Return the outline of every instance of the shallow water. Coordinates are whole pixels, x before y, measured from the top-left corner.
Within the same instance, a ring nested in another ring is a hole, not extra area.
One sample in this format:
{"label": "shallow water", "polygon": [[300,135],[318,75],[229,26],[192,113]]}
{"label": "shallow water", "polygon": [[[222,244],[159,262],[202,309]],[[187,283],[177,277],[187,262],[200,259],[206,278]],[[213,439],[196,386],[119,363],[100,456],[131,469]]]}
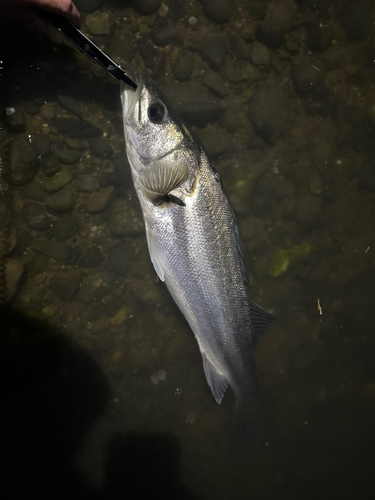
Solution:
{"label": "shallow water", "polygon": [[120,64],[151,76],[205,143],[213,159],[239,223],[254,300],[278,318],[258,341],[255,359],[260,392],[262,443],[233,443],[229,432],[235,397],[228,390],[221,405],[217,405],[206,382],[198,347],[189,328],[162,283],[158,282],[148,256],[141,215],[124,152],[118,83],[65,42],[52,28],[44,35],[8,21],[1,24],[1,79],[2,101],[0,225],[1,243],[0,275],[7,267],[7,286],[0,298],[12,306],[4,313],[0,347],[4,421],[0,431],[7,462],[1,484],[23,493],[34,489],[53,498],[79,496],[147,498],[155,494],[169,498],[227,499],[374,498],[375,339],[374,335],[375,163],[375,12],[370,1],[262,1],[234,2],[232,11],[207,2],[167,2],[154,13],[143,17],[124,2],[109,2],[92,14],[82,11],[82,30]]}

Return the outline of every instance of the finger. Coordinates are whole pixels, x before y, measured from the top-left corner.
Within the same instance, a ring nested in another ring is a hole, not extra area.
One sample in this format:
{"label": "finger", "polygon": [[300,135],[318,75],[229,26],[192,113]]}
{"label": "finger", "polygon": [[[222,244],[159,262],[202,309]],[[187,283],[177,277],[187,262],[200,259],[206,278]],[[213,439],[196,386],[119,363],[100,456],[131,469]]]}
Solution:
{"label": "finger", "polygon": [[25,0],[25,3],[30,6],[41,8],[46,10],[52,12],[62,15],[68,19],[79,28],[81,27],[80,15],[79,11],[71,0]]}

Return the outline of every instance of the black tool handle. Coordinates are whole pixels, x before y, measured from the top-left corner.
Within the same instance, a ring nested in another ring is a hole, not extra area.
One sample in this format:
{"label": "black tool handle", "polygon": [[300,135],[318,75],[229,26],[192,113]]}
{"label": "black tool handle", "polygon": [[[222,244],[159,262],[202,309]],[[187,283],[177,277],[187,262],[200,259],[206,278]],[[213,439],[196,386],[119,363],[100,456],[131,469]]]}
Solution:
{"label": "black tool handle", "polygon": [[46,22],[52,25],[66,37],[81,51],[111,74],[116,79],[124,82],[136,90],[137,86],[125,73],[122,68],[115,63],[75,26],[67,19],[61,15],[40,9],[34,8],[35,13]]}

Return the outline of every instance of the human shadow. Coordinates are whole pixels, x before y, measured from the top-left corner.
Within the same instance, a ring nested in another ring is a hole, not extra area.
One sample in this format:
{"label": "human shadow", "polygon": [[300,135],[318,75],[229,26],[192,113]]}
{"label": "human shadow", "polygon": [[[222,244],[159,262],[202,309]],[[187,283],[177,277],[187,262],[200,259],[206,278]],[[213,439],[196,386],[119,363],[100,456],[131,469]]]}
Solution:
{"label": "human shadow", "polygon": [[106,408],[110,397],[109,383],[92,355],[49,326],[15,312],[5,309],[0,312],[0,388],[1,414],[0,435],[2,462],[0,469],[0,493],[2,498],[26,498],[32,494],[39,498],[60,499],[103,499],[120,498],[145,499],[155,495],[159,498],[189,500],[195,498],[179,479],[181,450],[177,438],[164,434],[133,433],[112,436],[107,459],[105,484],[99,492],[92,489],[77,468],[76,461],[77,454],[89,429]]}

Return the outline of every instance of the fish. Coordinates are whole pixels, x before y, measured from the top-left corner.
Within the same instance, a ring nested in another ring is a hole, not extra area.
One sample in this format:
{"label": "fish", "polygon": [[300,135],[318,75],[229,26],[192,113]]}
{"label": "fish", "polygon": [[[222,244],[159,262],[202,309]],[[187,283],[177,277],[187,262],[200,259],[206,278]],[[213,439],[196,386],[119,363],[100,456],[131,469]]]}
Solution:
{"label": "fish", "polygon": [[256,337],[275,319],[250,298],[250,288],[238,226],[221,182],[221,178],[200,139],[178,114],[172,105],[151,79],[143,75],[138,78],[136,91],[123,84],[121,90],[122,111],[126,152],[131,169],[134,186],[142,209],[149,254],[158,277],[165,285],[193,331],[203,359],[203,368],[208,384],[217,403],[221,402],[228,385],[235,394],[237,406],[250,401],[256,391],[256,380],[254,362],[254,352]]}

